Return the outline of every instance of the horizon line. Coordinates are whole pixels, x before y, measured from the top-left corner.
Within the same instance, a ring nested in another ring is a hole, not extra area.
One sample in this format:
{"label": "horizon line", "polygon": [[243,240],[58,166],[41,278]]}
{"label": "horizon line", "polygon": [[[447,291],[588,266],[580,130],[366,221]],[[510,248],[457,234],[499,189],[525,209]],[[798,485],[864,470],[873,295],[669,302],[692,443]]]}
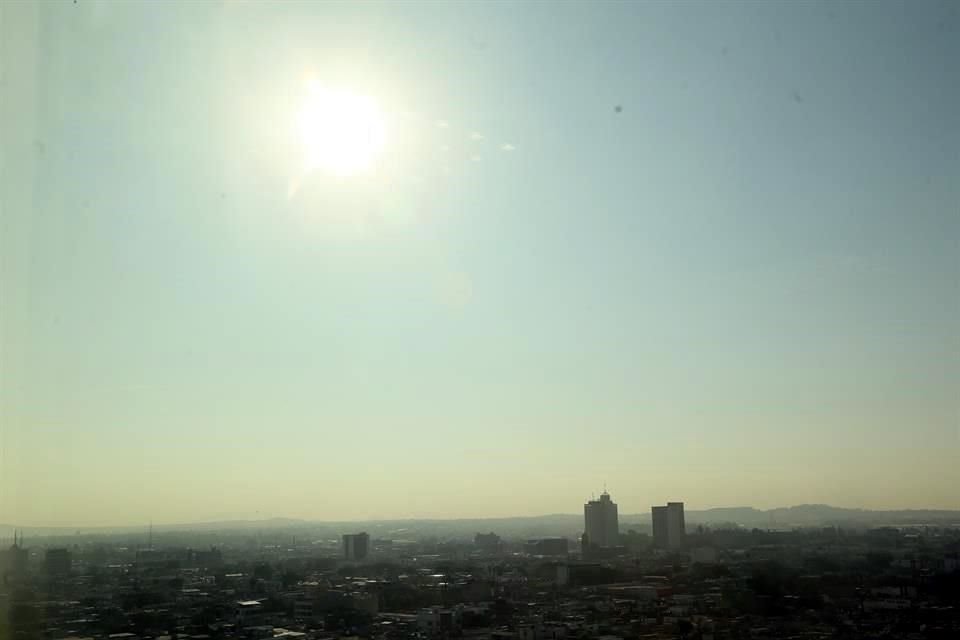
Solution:
{"label": "horizon line", "polygon": [[[348,519],[329,519],[283,516],[274,516],[262,518],[231,518],[215,520],[205,520],[170,522],[158,524],[151,521],[140,523],[112,524],[36,524],[0,523],[0,528],[15,529],[31,528],[36,529],[74,529],[78,530],[135,528],[142,527],[162,528],[219,525],[227,525],[233,523],[267,523],[273,521],[284,521],[308,524],[345,524],[395,522],[419,522],[432,521],[441,522],[515,520],[557,517],[581,517],[582,513],[560,512],[542,514],[460,517],[408,516],[404,517],[375,517]],[[685,512],[703,512],[740,509],[749,509],[760,512],[766,512],[807,507],[822,507],[839,510],[877,513],[900,512],[927,512],[960,513],[960,507],[952,509],[923,507],[889,508],[878,509],[862,507],[848,507],[831,505],[826,503],[802,503],[794,505],[774,507],[763,509],[747,505],[735,506],[720,506],[691,509],[684,505]],[[650,516],[649,511],[625,513],[621,517]]]}

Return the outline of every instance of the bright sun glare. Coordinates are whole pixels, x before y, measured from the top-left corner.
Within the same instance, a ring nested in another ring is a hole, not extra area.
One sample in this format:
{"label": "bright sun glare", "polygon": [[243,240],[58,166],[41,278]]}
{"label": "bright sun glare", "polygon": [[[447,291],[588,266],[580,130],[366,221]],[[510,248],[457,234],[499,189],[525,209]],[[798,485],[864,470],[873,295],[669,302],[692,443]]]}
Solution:
{"label": "bright sun glare", "polygon": [[314,82],[309,85],[309,92],[300,117],[299,132],[305,152],[306,171],[318,169],[339,177],[355,175],[372,169],[385,144],[385,120],[375,101],[368,97],[355,94],[348,91],[326,87]]}

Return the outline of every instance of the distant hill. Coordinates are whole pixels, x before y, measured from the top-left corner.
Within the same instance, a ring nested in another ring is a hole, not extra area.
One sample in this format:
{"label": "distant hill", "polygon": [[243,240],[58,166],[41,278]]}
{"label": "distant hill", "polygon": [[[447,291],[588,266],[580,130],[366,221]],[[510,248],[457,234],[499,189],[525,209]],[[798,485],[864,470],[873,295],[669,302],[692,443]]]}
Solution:
{"label": "distant hill", "polygon": [[761,511],[749,507],[737,508],[722,508],[687,512],[686,521],[707,524],[723,522],[734,522],[747,526],[801,527],[835,525],[873,525],[940,524],[960,524],[960,511],[952,510],[874,510],[843,508],[820,504],[807,504]]}

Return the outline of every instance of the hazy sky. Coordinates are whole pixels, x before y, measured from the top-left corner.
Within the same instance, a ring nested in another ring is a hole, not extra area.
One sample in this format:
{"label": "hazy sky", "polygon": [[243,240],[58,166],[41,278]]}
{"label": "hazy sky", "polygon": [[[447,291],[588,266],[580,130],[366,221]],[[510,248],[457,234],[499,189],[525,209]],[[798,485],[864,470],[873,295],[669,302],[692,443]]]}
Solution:
{"label": "hazy sky", "polygon": [[[960,40],[960,8],[953,2],[549,3],[79,2],[0,3],[2,59],[0,522],[79,525],[285,516],[321,518],[512,515],[575,511],[606,483],[623,513],[639,512],[670,499],[700,507],[825,502],[842,506],[960,508]],[[387,119],[387,141],[376,170],[348,178],[303,173],[296,119],[310,78],[375,99]]]}

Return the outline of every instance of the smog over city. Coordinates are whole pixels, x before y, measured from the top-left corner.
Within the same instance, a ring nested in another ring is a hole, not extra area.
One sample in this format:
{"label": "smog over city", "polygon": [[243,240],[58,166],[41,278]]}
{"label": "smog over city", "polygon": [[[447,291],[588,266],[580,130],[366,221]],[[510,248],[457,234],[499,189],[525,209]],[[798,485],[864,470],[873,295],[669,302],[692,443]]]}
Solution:
{"label": "smog over city", "polygon": [[755,2],[743,0],[520,1],[6,0],[0,3],[0,640],[560,640],[856,638],[954,639],[960,636],[960,6],[956,0]]}

